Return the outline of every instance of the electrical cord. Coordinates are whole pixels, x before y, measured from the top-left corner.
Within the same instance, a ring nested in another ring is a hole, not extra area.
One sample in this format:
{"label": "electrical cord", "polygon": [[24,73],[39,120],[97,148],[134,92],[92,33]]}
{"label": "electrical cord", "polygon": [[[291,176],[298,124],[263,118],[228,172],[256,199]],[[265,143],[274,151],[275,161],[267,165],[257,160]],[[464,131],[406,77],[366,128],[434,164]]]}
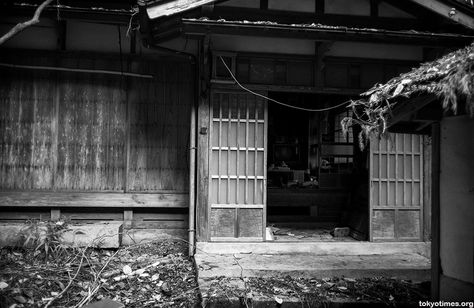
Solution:
{"label": "electrical cord", "polygon": [[344,105],[348,105],[351,101],[352,100],[348,100],[338,105],[325,108],[317,109],[312,109],[295,106],[284,103],[268,97],[253,91],[240,84],[221,56],[219,56],[220,59],[229,73],[232,78],[239,87],[248,92],[252,94],[267,100],[286,107],[310,112],[322,112],[338,108]]}

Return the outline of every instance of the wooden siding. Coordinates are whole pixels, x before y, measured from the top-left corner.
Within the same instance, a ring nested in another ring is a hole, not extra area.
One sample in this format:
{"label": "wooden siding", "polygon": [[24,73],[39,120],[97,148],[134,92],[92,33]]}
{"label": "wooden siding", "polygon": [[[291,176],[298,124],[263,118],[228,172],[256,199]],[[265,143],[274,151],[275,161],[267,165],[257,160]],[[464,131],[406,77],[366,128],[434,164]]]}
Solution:
{"label": "wooden siding", "polygon": [[103,76],[95,74],[58,73],[57,105],[58,109],[57,162],[56,176],[54,180],[54,188],[59,189],[86,190],[110,190],[114,191],[123,189],[125,118],[125,91],[120,88],[121,80],[119,76]]}
{"label": "wooden siding", "polygon": [[[0,68],[0,190],[116,191],[183,192],[188,190],[188,170],[189,112],[193,99],[193,81],[192,66],[187,62],[171,61],[128,61],[126,68],[134,67],[139,72],[154,75],[153,79],[149,79],[83,72],[63,72],[17,68]],[[74,57],[55,60],[51,57],[40,57],[37,61],[27,60],[37,65],[51,65],[61,62],[60,66],[93,69],[115,69],[119,71],[121,66],[117,61],[94,57],[90,59]]]}
{"label": "wooden siding", "polygon": [[188,190],[188,155],[190,108],[193,102],[192,75],[191,69],[183,64],[179,65],[167,64],[154,71],[159,82],[139,79],[131,79],[130,126],[130,163],[127,190],[136,191],[176,190],[183,191]]}

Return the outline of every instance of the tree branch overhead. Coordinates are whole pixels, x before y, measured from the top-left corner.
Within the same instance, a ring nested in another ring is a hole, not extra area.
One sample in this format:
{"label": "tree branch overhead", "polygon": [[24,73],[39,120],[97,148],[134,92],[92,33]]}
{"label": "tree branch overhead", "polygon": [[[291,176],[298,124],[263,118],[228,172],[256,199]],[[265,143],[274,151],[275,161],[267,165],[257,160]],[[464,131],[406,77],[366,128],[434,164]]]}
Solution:
{"label": "tree branch overhead", "polygon": [[38,6],[33,16],[30,20],[20,23],[19,23],[12,28],[5,34],[1,37],[0,38],[0,45],[4,44],[7,41],[15,35],[27,28],[40,22],[39,18],[42,12],[53,0],[45,0],[42,4]]}

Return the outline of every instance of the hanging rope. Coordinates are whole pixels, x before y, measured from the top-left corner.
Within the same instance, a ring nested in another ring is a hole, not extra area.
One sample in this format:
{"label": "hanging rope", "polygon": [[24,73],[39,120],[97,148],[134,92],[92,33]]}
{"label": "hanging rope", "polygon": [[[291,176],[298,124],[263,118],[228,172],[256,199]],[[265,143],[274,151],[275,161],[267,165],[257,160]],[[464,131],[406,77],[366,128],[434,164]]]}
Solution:
{"label": "hanging rope", "polygon": [[352,102],[350,101],[352,100],[348,100],[344,102],[337,105],[325,108],[317,109],[312,109],[301,107],[290,105],[276,100],[263,95],[253,91],[240,84],[221,56],[219,56],[220,59],[232,78],[239,87],[248,92],[252,94],[267,100],[286,107],[304,111],[313,112],[322,112],[338,108],[342,106],[347,105]]}

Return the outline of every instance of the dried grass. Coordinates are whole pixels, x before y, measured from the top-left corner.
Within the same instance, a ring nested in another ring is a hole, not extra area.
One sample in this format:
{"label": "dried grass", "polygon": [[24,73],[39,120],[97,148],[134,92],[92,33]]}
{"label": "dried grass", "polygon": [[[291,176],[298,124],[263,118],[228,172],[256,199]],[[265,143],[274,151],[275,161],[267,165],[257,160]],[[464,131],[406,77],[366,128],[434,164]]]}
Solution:
{"label": "dried grass", "polygon": [[392,116],[392,111],[396,105],[419,96],[433,94],[437,96],[445,111],[451,111],[455,114],[460,112],[459,107],[465,101],[466,114],[474,115],[474,43],[464,48],[453,52],[437,60],[425,63],[409,72],[393,78],[384,84],[378,84],[361,95],[361,99],[352,101],[353,117],[344,119],[341,123],[343,130],[347,130],[352,124],[360,125],[362,129],[358,139],[362,149],[372,135],[379,136],[385,133],[387,129],[387,124]]}

